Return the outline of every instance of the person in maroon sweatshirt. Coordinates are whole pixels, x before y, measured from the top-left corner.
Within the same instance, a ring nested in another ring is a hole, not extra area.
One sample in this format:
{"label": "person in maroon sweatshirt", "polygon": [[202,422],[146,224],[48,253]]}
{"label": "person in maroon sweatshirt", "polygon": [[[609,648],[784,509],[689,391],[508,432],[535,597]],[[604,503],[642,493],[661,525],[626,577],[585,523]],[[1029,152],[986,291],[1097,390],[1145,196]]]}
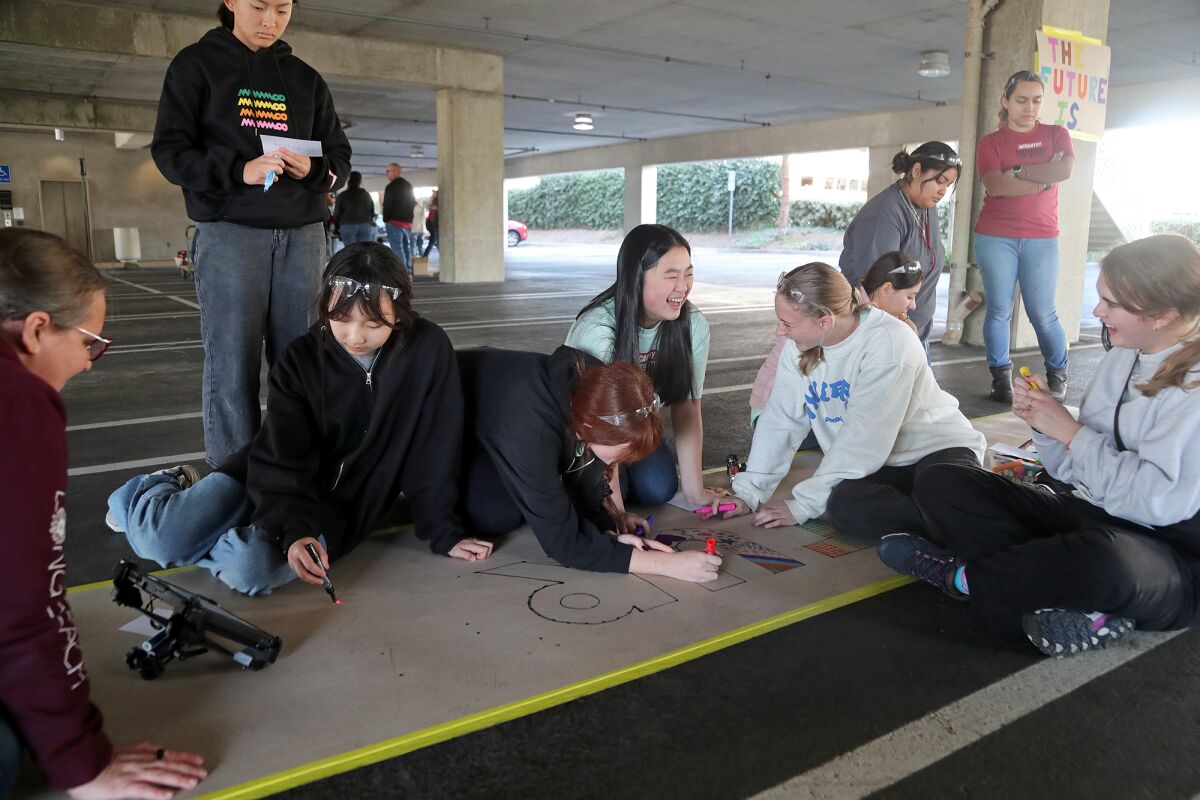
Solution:
{"label": "person in maroon sweatshirt", "polygon": [[8,796],[27,748],[53,786],[77,798],[169,798],[181,789],[192,788],[206,775],[199,755],[163,749],[147,742],[115,749],[102,730],[102,715],[89,699],[89,681],[68,597],[65,558],[67,465],[66,414],[59,392],[71,377],[90,368],[111,343],[99,335],[104,321],[106,280],[90,262],[52,234],[28,229],[0,229],[0,531],[4,539],[4,580],[0,582],[0,798]]}

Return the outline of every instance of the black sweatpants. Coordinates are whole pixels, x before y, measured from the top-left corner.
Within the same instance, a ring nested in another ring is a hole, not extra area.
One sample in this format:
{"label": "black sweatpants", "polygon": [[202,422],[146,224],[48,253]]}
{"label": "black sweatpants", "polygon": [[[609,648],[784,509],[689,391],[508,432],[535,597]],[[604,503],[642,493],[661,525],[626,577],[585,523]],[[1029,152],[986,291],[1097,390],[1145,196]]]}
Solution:
{"label": "black sweatpants", "polygon": [[1057,495],[1036,487],[1019,484],[982,469],[951,465],[936,465],[923,472],[915,481],[914,498],[925,518],[928,537],[965,561],[972,613],[982,626],[1000,635],[1019,634],[1021,615],[1047,607],[1089,612],[1097,611],[1134,619],[1141,629],[1172,630],[1196,625],[1200,585],[1200,552],[1181,544],[1179,532],[1169,528],[1157,531],[1113,516],[1089,502],[1070,495]]}
{"label": "black sweatpants", "polygon": [[912,497],[915,479],[932,466],[942,464],[958,464],[977,467],[979,462],[974,452],[967,448],[949,448],[929,454],[914,464],[900,467],[885,466],[872,475],[859,479],[842,481],[834,487],[827,504],[826,517],[836,529],[851,535],[880,536],[890,533],[903,532],[925,535],[925,523]]}

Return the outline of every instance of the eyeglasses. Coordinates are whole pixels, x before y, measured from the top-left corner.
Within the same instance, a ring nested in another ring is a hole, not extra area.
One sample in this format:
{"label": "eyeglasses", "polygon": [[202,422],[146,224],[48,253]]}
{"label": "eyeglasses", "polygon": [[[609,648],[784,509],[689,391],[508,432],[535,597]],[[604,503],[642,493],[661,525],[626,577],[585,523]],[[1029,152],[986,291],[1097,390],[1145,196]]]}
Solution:
{"label": "eyeglasses", "polygon": [[919,273],[922,269],[920,262],[916,260],[910,259],[899,266],[887,272],[888,275],[900,273],[905,274],[914,272]]}
{"label": "eyeglasses", "polygon": [[600,415],[599,419],[619,427],[623,426],[634,420],[640,421],[645,419],[651,414],[659,414],[663,406],[661,399],[657,393],[655,393],[652,401],[649,405],[627,412],[610,415]]}
{"label": "eyeglasses", "polygon": [[350,297],[359,292],[366,298],[370,297],[373,289],[378,288],[389,294],[393,300],[397,300],[401,292],[399,288],[380,284],[361,283],[351,278],[342,276],[335,276],[329,280],[328,285],[334,288],[340,289],[342,297]]}
{"label": "eyeglasses", "polygon": [[107,339],[80,327],[74,327],[74,329],[88,336],[92,339],[85,345],[88,351],[90,361],[95,362],[108,350],[112,343],[112,339]]}

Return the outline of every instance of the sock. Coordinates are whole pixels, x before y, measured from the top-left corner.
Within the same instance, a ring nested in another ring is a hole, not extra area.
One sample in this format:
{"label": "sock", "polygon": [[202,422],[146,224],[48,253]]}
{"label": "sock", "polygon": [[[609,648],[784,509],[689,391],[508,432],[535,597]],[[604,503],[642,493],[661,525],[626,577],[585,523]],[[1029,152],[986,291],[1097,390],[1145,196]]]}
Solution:
{"label": "sock", "polygon": [[970,596],[968,582],[965,575],[965,565],[959,565],[954,572],[953,581],[954,586],[962,595]]}

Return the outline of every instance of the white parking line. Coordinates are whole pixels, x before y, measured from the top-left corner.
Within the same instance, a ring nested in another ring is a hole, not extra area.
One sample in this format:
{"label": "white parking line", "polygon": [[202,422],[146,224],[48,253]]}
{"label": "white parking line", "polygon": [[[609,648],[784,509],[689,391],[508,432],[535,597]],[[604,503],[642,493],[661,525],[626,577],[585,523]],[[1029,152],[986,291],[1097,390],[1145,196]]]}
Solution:
{"label": "white parking line", "polygon": [[72,468],[68,470],[68,476],[72,477],[118,471],[128,469],[151,467],[165,467],[203,460],[205,456],[205,452],[193,452],[152,458]]}
{"label": "white parking line", "polygon": [[176,295],[168,294],[160,290],[145,286],[112,275],[108,275],[111,280],[134,287],[155,295],[160,295],[189,307],[199,310],[200,306],[196,303],[185,299]]}
{"label": "white parking line", "polygon": [[1048,658],[889,733],[755,796],[767,800],[845,800],[865,797],[898,782],[943,759],[1179,635],[1180,631],[1163,634],[1136,633],[1111,648],[1062,660]]}

